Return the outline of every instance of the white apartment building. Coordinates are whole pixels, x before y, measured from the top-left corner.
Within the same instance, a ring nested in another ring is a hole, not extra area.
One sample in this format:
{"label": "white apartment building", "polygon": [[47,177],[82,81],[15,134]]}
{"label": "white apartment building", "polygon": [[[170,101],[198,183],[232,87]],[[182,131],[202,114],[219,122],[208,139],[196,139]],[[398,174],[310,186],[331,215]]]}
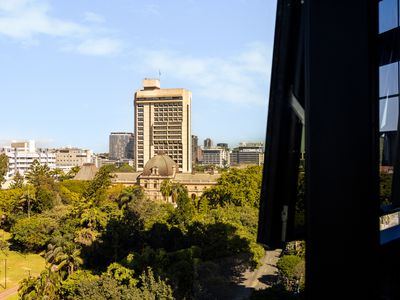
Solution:
{"label": "white apartment building", "polygon": [[180,171],[190,173],[192,169],[191,106],[192,93],[188,90],[180,88],[176,89],[161,89],[159,79],[143,79],[143,90],[136,91],[134,99],[135,115],[135,162],[137,171],[141,171],[147,162],[157,154],[166,154],[176,162]]}
{"label": "white apartment building", "polygon": [[6,181],[10,179],[15,175],[17,171],[22,175],[26,173],[35,159],[41,164],[47,164],[50,169],[54,169],[56,166],[56,157],[54,153],[47,149],[36,149],[34,140],[29,140],[31,141],[12,142],[10,146],[7,146],[2,149],[2,152],[6,154],[8,158],[9,164],[8,172],[5,177]]}

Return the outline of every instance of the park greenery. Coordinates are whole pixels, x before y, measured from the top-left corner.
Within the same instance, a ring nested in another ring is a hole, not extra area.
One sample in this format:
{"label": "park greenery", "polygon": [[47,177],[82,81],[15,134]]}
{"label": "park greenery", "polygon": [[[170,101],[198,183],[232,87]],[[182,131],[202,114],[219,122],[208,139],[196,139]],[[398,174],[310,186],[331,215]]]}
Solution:
{"label": "park greenery", "polygon": [[0,190],[0,212],[2,228],[10,233],[9,248],[22,254],[31,253],[41,254],[45,261],[45,267],[39,276],[28,276],[20,282],[19,295],[20,299],[210,299],[223,288],[241,280],[241,275],[246,268],[255,269],[259,264],[265,250],[256,241],[259,194],[261,183],[261,167],[254,166],[243,169],[232,169],[223,173],[217,185],[207,190],[201,198],[189,199],[185,186],[169,181],[162,182],[161,191],[165,199],[171,199],[176,205],[149,201],[140,186],[111,185],[112,167],[102,167],[92,181],[78,181],[72,179],[77,170],[70,174],[64,174],[36,162],[31,167],[24,180],[20,175],[14,177],[14,181],[9,189]]}

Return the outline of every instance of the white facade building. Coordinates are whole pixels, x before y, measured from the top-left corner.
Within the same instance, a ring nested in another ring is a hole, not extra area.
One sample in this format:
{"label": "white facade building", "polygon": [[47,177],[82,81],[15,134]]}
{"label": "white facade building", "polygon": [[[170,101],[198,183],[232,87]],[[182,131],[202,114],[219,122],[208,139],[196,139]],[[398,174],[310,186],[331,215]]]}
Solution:
{"label": "white facade building", "polygon": [[86,163],[95,163],[95,158],[92,150],[76,148],[61,148],[59,149],[55,149],[51,151],[55,153],[56,161],[56,167],[61,169],[65,172],[67,172],[75,166],[81,166]]}
{"label": "white facade building", "polygon": [[3,148],[2,152],[6,154],[8,158],[9,164],[8,172],[5,177],[6,181],[10,179],[15,175],[17,171],[23,176],[29,169],[34,160],[37,160],[41,165],[47,164],[50,169],[54,169],[56,167],[55,160],[56,162],[56,157],[54,153],[47,149],[36,149],[34,140],[18,142],[12,142],[11,145]]}
{"label": "white facade building", "polygon": [[214,148],[204,148],[203,151],[203,157],[202,164],[205,165],[214,165],[222,168],[227,166],[230,164],[230,160],[229,151],[224,148],[216,147]]}

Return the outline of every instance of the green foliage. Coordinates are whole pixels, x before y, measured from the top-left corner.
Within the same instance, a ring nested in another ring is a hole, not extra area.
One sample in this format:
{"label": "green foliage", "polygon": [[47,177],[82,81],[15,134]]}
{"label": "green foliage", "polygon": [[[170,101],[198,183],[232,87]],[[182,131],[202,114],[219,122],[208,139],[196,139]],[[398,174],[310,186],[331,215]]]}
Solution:
{"label": "green foliage", "polygon": [[17,171],[13,178],[13,180],[11,184],[10,185],[10,189],[12,189],[23,188],[24,184],[24,177],[19,173],[21,172]]}
{"label": "green foliage", "polygon": [[71,296],[75,294],[77,290],[77,286],[78,286],[80,282],[89,282],[94,281],[98,279],[98,276],[92,274],[92,272],[87,270],[79,270],[71,274],[66,280],[62,281],[59,293],[62,299],[66,299],[71,298]]}
{"label": "green foliage", "polygon": [[206,198],[211,206],[215,207],[219,205],[223,206],[227,204],[232,204],[238,206],[245,206],[258,207],[260,195],[262,176],[262,167],[258,166],[249,166],[248,168],[242,169],[233,168],[228,171],[223,173],[219,179],[216,185],[208,189],[204,192],[202,197]]}
{"label": "green foliage", "polygon": [[7,173],[8,169],[8,158],[6,154],[2,153],[1,155],[0,153],[0,185],[4,182],[4,178]]}
{"label": "green foliage", "polygon": [[[162,300],[170,300],[174,299],[172,295],[172,289],[167,283],[159,278],[155,278],[151,269],[150,268],[137,279],[132,278],[130,279],[140,283],[138,287],[131,286],[129,280],[122,280],[128,283],[127,285],[114,278],[114,274],[104,273],[100,276],[95,276],[88,272],[80,271],[75,273],[62,283],[60,290],[63,299],[107,300],[111,299],[116,300],[124,299],[128,300],[153,300],[157,299]],[[125,271],[125,275],[130,276]]]}
{"label": "green foliage", "polygon": [[116,168],[114,172],[125,172],[123,173],[135,172],[135,169],[127,163],[125,163],[120,166]]}
{"label": "green foliage", "polygon": [[35,189],[35,194],[33,198],[35,200],[32,206],[32,210],[40,213],[41,212],[53,208],[57,203],[58,199],[58,185],[56,184],[51,172],[51,171],[47,165],[42,165],[36,160],[34,160],[29,169],[26,175],[28,181]]}
{"label": "green foliage", "polygon": [[147,269],[140,277],[140,284],[141,282],[140,290],[142,294],[142,299],[149,300],[155,299],[172,300],[174,299],[171,287],[164,281],[159,278],[155,278],[153,272],[151,268],[147,268]]}
{"label": "green foliage", "polygon": [[104,198],[104,194],[107,189],[111,184],[111,180],[112,176],[111,173],[114,167],[110,165],[106,165],[106,166],[101,167],[97,173],[96,174],[94,179],[90,181],[87,187],[83,193],[84,194],[82,194],[85,199],[90,199],[96,201],[97,203],[102,199]]}
{"label": "green foliage", "polygon": [[116,197],[116,201],[118,205],[119,209],[125,209],[127,205],[128,205],[132,202],[139,202],[146,198],[145,197],[145,196],[143,188],[139,186],[130,186],[122,189],[118,196]]}
{"label": "green foliage", "polygon": [[52,218],[38,216],[34,216],[29,218],[22,218],[17,221],[11,229],[11,242],[14,247],[18,248],[23,251],[38,251],[43,250],[52,237],[52,234],[56,229],[58,227],[56,222]]}
{"label": "green foliage", "polygon": [[61,284],[61,280],[58,273],[54,272],[50,269],[46,269],[41,272],[40,276],[36,278],[34,277],[29,277],[21,281],[19,287],[18,292],[20,299],[27,300],[46,299],[50,300],[55,300],[60,299],[58,292],[60,288]]}
{"label": "green foliage", "polygon": [[16,189],[0,190],[0,211],[1,215],[5,215],[7,218],[15,214],[19,211],[20,211],[20,200],[24,193],[24,190],[20,188]]}
{"label": "green foliage", "polygon": [[82,196],[83,194],[87,189],[89,185],[89,181],[79,180],[64,180],[64,181],[60,183],[60,187],[64,187],[70,191],[72,193],[78,194],[78,195]]}
{"label": "green foliage", "polygon": [[277,261],[277,266],[280,280],[287,290],[293,292],[300,290],[300,288],[304,286],[305,270],[305,261],[301,257],[294,255],[284,255]]}
{"label": "green foliage", "polygon": [[392,182],[393,174],[381,173],[380,174],[380,201],[381,205],[389,205],[391,202]]}
{"label": "green foliage", "polygon": [[187,190],[182,189],[178,192],[176,197],[177,201],[177,207],[173,212],[171,216],[171,223],[175,225],[181,226],[181,228],[186,228],[191,222],[195,213],[195,207],[193,201],[189,197],[187,194]]}
{"label": "green foliage", "polygon": [[134,287],[138,284],[138,280],[134,278],[134,271],[125,267],[118,263],[113,263],[108,266],[107,270],[107,274],[114,279],[121,285],[125,285],[129,287]]}

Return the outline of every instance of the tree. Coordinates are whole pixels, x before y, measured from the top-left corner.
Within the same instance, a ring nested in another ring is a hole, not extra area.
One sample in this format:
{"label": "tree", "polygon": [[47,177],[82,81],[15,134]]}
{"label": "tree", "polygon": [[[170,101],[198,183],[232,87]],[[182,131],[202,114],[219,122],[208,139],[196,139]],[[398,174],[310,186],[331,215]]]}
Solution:
{"label": "tree", "polygon": [[24,184],[24,178],[20,173],[17,169],[17,171],[15,175],[14,174],[13,180],[10,186],[11,189],[22,188],[23,188]]}
{"label": "tree", "polygon": [[168,202],[170,195],[171,197],[172,189],[172,184],[170,180],[163,180],[161,183],[160,187],[160,191],[163,196],[165,201]]}
{"label": "tree", "polygon": [[44,249],[47,244],[50,240],[54,231],[57,229],[58,225],[52,218],[39,216],[33,216],[30,218],[23,218],[18,220],[11,229],[11,242],[13,246],[18,248],[24,251],[36,251]]}
{"label": "tree", "polygon": [[123,164],[117,168],[116,168],[115,172],[125,172],[123,173],[135,172],[135,169],[127,163],[125,163]]}
{"label": "tree", "polygon": [[88,186],[87,188],[83,193],[83,197],[88,200],[92,200],[96,202],[97,203],[104,197],[106,189],[111,185],[111,177],[112,179],[111,171],[113,170],[114,166],[110,165],[104,165],[106,166],[102,166],[96,174],[94,179],[90,181]]}
{"label": "tree", "polygon": [[36,160],[34,160],[26,174],[26,177],[29,183],[32,184],[35,189],[35,194],[36,204],[33,209],[37,212],[42,212],[42,211],[50,209],[54,207],[58,198],[58,186],[55,182],[50,169],[46,164],[42,165]]}
{"label": "tree", "polygon": [[4,178],[7,173],[8,169],[8,158],[6,154],[5,153],[1,153],[3,154],[0,154],[0,185],[4,182],[5,178]]}
{"label": "tree", "polygon": [[20,198],[20,204],[23,211],[26,211],[28,218],[30,218],[31,212],[33,206],[36,206],[36,192],[35,188],[31,185],[26,185],[23,189],[23,193]]}
{"label": "tree", "polygon": [[172,202],[175,204],[179,196],[184,195],[186,195],[187,197],[188,192],[187,188],[183,185],[181,183],[175,182],[171,184],[171,190]]}
{"label": "tree", "polygon": [[258,207],[260,195],[262,176],[262,166],[251,166],[244,169],[233,168],[226,172],[224,172],[218,180],[216,185],[206,190],[202,196],[207,198],[210,205],[214,207],[219,205],[224,206],[227,204],[232,204],[238,206],[247,206]]}
{"label": "tree", "polygon": [[285,288],[289,291],[295,292],[300,286],[304,284],[305,265],[305,261],[301,257],[294,255],[284,255],[278,260],[277,265],[278,271],[278,275]]}
{"label": "tree", "polygon": [[127,205],[133,201],[135,201],[139,199],[144,199],[145,195],[144,194],[143,188],[139,186],[131,186],[123,189],[117,199],[117,201],[119,209],[127,208],[126,207]]}

